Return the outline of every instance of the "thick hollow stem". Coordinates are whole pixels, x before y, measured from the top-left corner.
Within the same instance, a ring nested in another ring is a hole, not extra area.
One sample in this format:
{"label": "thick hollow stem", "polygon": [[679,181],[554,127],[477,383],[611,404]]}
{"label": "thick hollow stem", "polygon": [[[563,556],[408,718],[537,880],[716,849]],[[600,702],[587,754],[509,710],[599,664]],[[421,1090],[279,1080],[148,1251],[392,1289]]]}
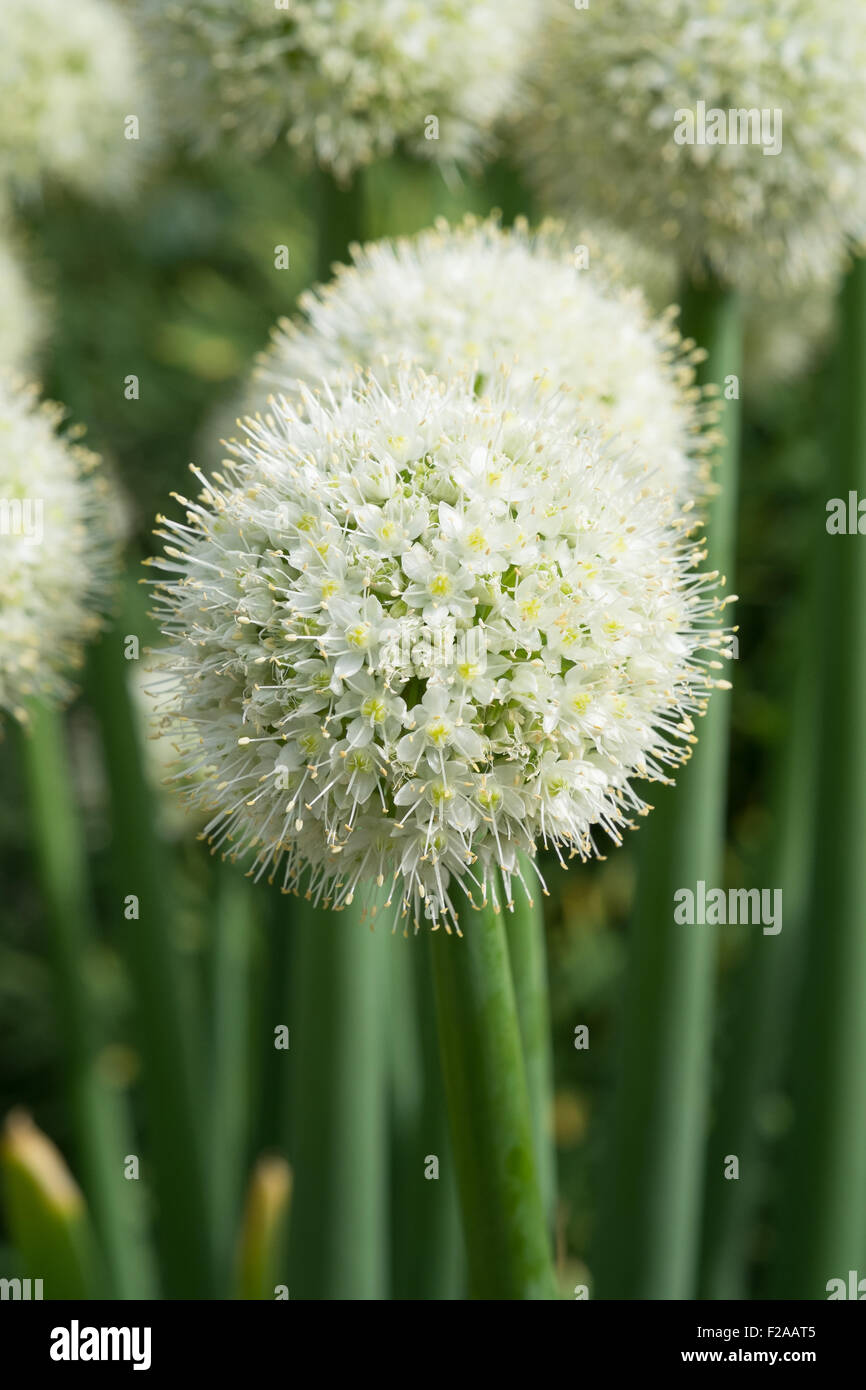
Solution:
{"label": "thick hollow stem", "polygon": [[471,1293],[474,1298],[502,1300],[556,1299],[557,1293],[546,1220],[534,1159],[530,1110],[503,916],[488,907],[462,915],[462,938],[437,930],[431,940],[440,1048],[469,1267]]}
{"label": "thick hollow stem", "polygon": [[423,939],[412,937],[391,943],[391,1037],[388,1051],[391,1071],[392,1157],[392,1298],[422,1301],[462,1299],[465,1288],[465,1258],[438,1045],[433,985],[428,954]]}
{"label": "thick hollow stem", "polygon": [[349,185],[338,184],[328,172],[321,170],[317,172],[317,279],[324,283],[332,278],[334,263],[345,263],[348,258],[348,248],[355,240],[361,240],[364,233],[364,208],[363,181],[360,172],[356,173]]}
{"label": "thick hollow stem", "polygon": [[250,975],[254,920],[253,890],[239,866],[228,861],[221,864],[217,873],[210,956],[209,1139],[209,1168],[213,1226],[221,1284],[229,1289],[233,1280],[250,1114],[249,1078],[250,1074]]}
{"label": "thick hollow stem", "polygon": [[[694,1296],[709,1086],[716,931],[713,926],[677,924],[674,919],[676,889],[719,886],[722,873],[730,696],[717,690],[697,730],[700,742],[672,788],[661,788],[650,798],[656,808],[639,831],[639,876],[629,944],[630,954],[622,1016],[622,1044],[595,1262],[596,1292],[604,1298],[686,1299]],[[721,424],[726,440],[716,455],[713,479],[716,489],[708,517],[708,568],[730,578],[735,556],[735,517],[738,467],[739,415],[732,377],[739,383],[742,339],[740,309],[735,293],[713,283],[687,287],[683,302],[682,331],[705,348],[709,356],[699,371],[700,380],[717,384],[725,402]]]}
{"label": "thick hollow stem", "polygon": [[553,1135],[553,1065],[544,919],[541,889],[530,864],[523,864],[524,881],[533,892],[532,901],[528,899],[519,883],[514,884],[513,910],[505,912],[504,916],[529,1096],[534,1146],[542,1199],[549,1227],[553,1231],[556,1196],[556,1162]]}
{"label": "thick hollow stem", "polygon": [[385,1024],[387,949],[393,944],[386,924],[364,915],[360,889],[355,904],[338,913],[311,909],[291,899],[296,943],[296,976],[291,1009],[287,1080],[293,1095],[292,1131],[295,1184],[289,1248],[291,1298],[377,1300],[387,1297],[387,1229],[386,1210],[387,1154]]}

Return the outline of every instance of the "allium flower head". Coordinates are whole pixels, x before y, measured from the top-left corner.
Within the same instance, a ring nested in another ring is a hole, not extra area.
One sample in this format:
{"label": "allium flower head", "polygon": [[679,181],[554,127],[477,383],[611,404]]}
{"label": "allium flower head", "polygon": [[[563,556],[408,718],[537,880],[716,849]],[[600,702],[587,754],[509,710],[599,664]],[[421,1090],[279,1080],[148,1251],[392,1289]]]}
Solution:
{"label": "allium flower head", "polygon": [[163,521],[166,548],[158,590],[169,663],[177,681],[166,712],[185,722],[190,796],[213,810],[208,832],[215,849],[255,858],[251,871],[339,908],[368,880],[389,881],[409,921],[450,924],[455,888],[478,901],[512,893],[520,850],[533,856],[538,843],[590,857],[599,827],[617,843],[633,815],[647,809],[631,779],[660,779],[689,755],[694,715],[703,711],[722,634],[714,578],[692,568],[702,555],[664,497],[622,468],[622,451],[592,430],[580,436],[551,400],[497,372],[480,398],[470,377],[448,380],[405,371],[387,390],[371,376],[338,397],[303,392],[299,411],[283,400],[269,418],[247,421],[245,439],[187,510],[186,522]]}
{"label": "allium flower head", "polygon": [[54,702],[66,700],[73,692],[69,674],[82,664],[84,646],[99,629],[107,605],[119,528],[114,493],[100,470],[97,456],[57,431],[64,412],[56,405],[36,400],[35,393],[0,378],[0,701],[0,708],[25,721],[24,702],[32,696]]}
{"label": "allium flower head", "polygon": [[192,0],[188,3],[138,0],[155,53],[160,54],[175,85],[166,87],[172,123],[205,150],[227,134],[244,150],[257,154],[283,138],[342,179],[402,141],[417,155],[447,162],[466,159],[489,140],[491,126],[514,98],[526,46],[537,16],[537,0],[305,0],[275,6],[272,0]]}
{"label": "allium flower head", "polygon": [[[536,105],[524,128],[527,171],[551,207],[633,226],[644,239],[674,246],[681,262],[697,275],[710,268],[722,278],[751,287],[772,280],[792,284],[826,273],[844,259],[849,238],[860,241],[866,236],[866,9],[847,0],[637,0],[605,0],[578,11],[569,0],[546,0],[550,17],[536,65]],[[726,143],[698,143],[707,132]],[[694,114],[693,143],[689,142],[689,117]]]}
{"label": "allium flower head", "polygon": [[[0,6],[0,178],[14,181],[25,193],[39,187],[44,180],[58,180],[92,197],[95,192],[122,193],[133,183],[142,155],[150,140],[150,122],[145,117],[147,102],[137,67],[133,34],[122,12],[109,0],[13,0]],[[125,122],[130,115],[139,118],[139,139],[127,138]]]}
{"label": "allium flower head", "polygon": [[481,223],[471,218],[452,230],[444,222],[410,240],[384,241],[353,249],[353,267],[340,267],[332,283],[300,297],[305,320],[279,323],[256,375],[262,386],[296,397],[302,381],[340,381],[354,363],[371,368],[385,381],[404,357],[439,375],[470,368],[486,381],[501,364],[509,367],[513,382],[542,378],[551,394],[564,385],[570,393],[559,398],[563,411],[591,419],[627,444],[640,445],[627,469],[654,469],[661,484],[683,499],[695,490],[712,434],[706,429],[708,406],[694,386],[693,352],[687,351],[668,313],[654,319],[638,289],[626,287],[608,265],[599,246],[567,240],[558,224],[547,224],[533,235],[521,221],[513,230],[503,230],[494,219]]}

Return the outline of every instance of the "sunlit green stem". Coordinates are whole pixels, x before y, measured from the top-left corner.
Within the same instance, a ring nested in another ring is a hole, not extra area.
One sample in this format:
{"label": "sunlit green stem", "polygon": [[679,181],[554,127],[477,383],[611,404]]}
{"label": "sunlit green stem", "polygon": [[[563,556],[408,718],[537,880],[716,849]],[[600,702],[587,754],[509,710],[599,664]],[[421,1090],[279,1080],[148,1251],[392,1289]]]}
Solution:
{"label": "sunlit green stem", "polygon": [[386,925],[364,913],[361,890],[352,906],[338,913],[311,909],[293,899],[287,899],[296,937],[295,985],[291,1010],[287,1081],[293,1092],[292,1158],[295,1180],[290,1241],[290,1288],[291,1298],[377,1300],[387,1297],[387,1079],[384,1006],[387,989],[387,950],[395,944]]}
{"label": "sunlit green stem", "polygon": [[[250,1070],[249,1001],[254,908],[252,887],[239,866],[228,862],[218,864],[210,957],[209,1138],[208,1149],[212,1218],[220,1276],[224,1286],[231,1280],[234,1269],[250,1112],[249,1079]],[[267,1046],[266,1038],[258,1039],[259,1046]]]}
{"label": "sunlit green stem", "polygon": [[392,1298],[424,1301],[461,1299],[464,1295],[465,1260],[453,1160],[439,1055],[434,995],[429,958],[423,939],[414,936],[394,941],[389,952],[391,968],[391,996],[389,1056],[391,1071],[391,1109],[393,1130],[391,1194],[392,1210]]}
{"label": "sunlit green stem", "polygon": [[320,169],[317,174],[317,279],[322,282],[330,281],[335,263],[345,263],[348,259],[348,247],[355,241],[361,240],[364,234],[364,202],[363,177],[360,172],[356,172],[349,184],[338,184],[330,173]]}
{"label": "sunlit green stem", "polygon": [[513,910],[504,912],[505,923],[529,1095],[534,1145],[542,1199],[550,1229],[553,1229],[556,1195],[556,1162],[553,1135],[553,1060],[542,890],[530,864],[525,861],[522,866],[525,882],[532,893],[531,901],[518,883],[513,884],[514,895]]}
{"label": "sunlit green stem", "polygon": [[462,914],[462,937],[438,929],[431,940],[440,1048],[470,1275],[470,1290],[473,1298],[503,1300],[556,1299],[557,1293],[547,1226],[533,1151],[531,1116],[503,915],[487,907]]}

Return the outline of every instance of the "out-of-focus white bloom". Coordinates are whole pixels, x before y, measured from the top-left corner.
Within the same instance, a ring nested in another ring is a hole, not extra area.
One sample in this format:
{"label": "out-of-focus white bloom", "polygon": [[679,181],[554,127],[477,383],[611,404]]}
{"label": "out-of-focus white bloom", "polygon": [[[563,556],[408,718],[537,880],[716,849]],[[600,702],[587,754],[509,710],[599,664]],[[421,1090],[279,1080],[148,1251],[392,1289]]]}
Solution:
{"label": "out-of-focus white bloom", "polygon": [[84,646],[99,629],[108,603],[120,522],[117,500],[97,456],[74,441],[74,431],[63,437],[58,431],[64,411],[53,403],[38,401],[35,392],[0,378],[0,708],[25,721],[24,702],[32,696],[58,703],[72,695],[70,673],[82,664]]}
{"label": "out-of-focus white bloom", "polygon": [[[137,65],[134,36],[122,12],[109,0],[11,0],[0,6],[0,180],[13,180],[22,192],[31,192],[47,180],[58,180],[91,197],[100,194],[121,195],[133,185],[153,138],[153,122]],[[128,118],[138,119],[138,132]]]}
{"label": "out-of-focus white bloom", "polygon": [[[842,280],[839,272],[828,273],[795,287],[781,290],[776,286],[756,287],[744,297],[743,383],[746,393],[759,392],[796,379],[810,369],[830,339],[833,329],[835,300]],[[639,286],[656,313],[665,311],[676,299],[680,288],[676,256],[668,249],[656,248],[634,235],[617,229],[596,227],[596,236],[623,283]]]}
{"label": "out-of-focus white bloom", "polygon": [[2,216],[0,214],[0,369],[22,369],[30,365],[39,345],[44,338],[45,326],[43,315],[22,268],[19,256],[7,236]]}
{"label": "out-of-focus white bloom", "polygon": [[541,378],[551,393],[566,385],[571,393],[560,397],[561,409],[621,437],[621,444],[639,446],[625,468],[639,472],[652,467],[662,485],[683,500],[698,489],[703,457],[714,437],[706,427],[709,407],[694,384],[695,350],[685,350],[670,313],[654,319],[640,291],[613,272],[593,239],[568,240],[558,224],[547,224],[532,234],[521,221],[512,231],[470,218],[454,229],[442,223],[410,240],[384,241],[353,249],[353,267],[339,267],[334,282],[300,297],[306,320],[280,322],[255,374],[262,387],[254,404],[263,407],[264,387],[295,397],[302,382],[339,381],[358,363],[386,380],[404,358],[443,376],[454,370],[473,370],[484,383],[500,365],[508,366],[514,382]]}
{"label": "out-of-focus white bloom", "polygon": [[827,274],[844,260],[849,241],[866,238],[866,8],[849,0],[703,0],[605,0],[578,11],[569,0],[546,0],[549,18],[535,69],[535,105],[522,130],[528,173],[552,209],[607,219],[636,230],[644,240],[674,248],[680,261],[697,277],[710,268],[720,277],[742,285],[797,284]]}
{"label": "out-of-focus white bloom", "polygon": [[191,798],[213,811],[207,832],[215,849],[255,859],[252,871],[336,908],[347,904],[365,880],[391,881],[410,921],[450,925],[453,889],[496,900],[499,871],[509,900],[521,850],[533,856],[539,842],[584,858],[593,854],[599,827],[615,841],[646,807],[631,779],[663,779],[688,756],[724,638],[716,579],[693,568],[704,555],[665,497],[622,468],[622,450],[590,429],[581,436],[548,396],[496,372],[480,397],[470,376],[441,380],[407,370],[386,389],[369,375],[339,397],[302,392],[298,412],[284,399],[267,419],[248,420],[246,438],[192,501],[183,522],[161,520],[166,547],[157,590],[175,686],[165,712],[184,723]]}
{"label": "out-of-focus white bloom", "polygon": [[137,0],[147,35],[172,84],[165,87],[171,123],[204,150],[228,134],[241,149],[257,154],[282,138],[345,181],[355,168],[389,152],[399,140],[416,155],[447,162],[465,160],[489,143],[492,125],[515,100],[525,50],[537,20],[538,0],[307,0],[294,0],[279,7],[269,0],[191,0],[187,3]]}

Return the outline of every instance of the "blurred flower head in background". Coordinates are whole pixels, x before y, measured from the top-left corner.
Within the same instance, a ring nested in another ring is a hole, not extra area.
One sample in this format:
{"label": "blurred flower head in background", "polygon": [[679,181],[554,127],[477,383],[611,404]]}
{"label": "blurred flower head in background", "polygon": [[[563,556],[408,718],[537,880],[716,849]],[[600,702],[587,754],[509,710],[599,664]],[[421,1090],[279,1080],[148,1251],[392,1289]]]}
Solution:
{"label": "blurred flower head in background", "polygon": [[[743,303],[744,332],[743,353],[743,376],[750,392],[764,392],[779,384],[793,381],[812,368],[827,346],[833,331],[835,303],[842,279],[840,266],[827,267],[825,271],[803,284],[783,288],[774,283],[753,287]],[[593,231],[621,283],[640,287],[654,311],[661,312],[675,302],[680,288],[680,274],[675,254],[670,248],[657,246],[635,233],[596,224]]]}
{"label": "blurred flower head in background", "polygon": [[30,0],[0,6],[0,181],[11,182],[24,196],[38,191],[45,182],[57,180],[89,198],[124,195],[135,185],[143,158],[152,147],[154,132],[149,103],[137,62],[135,37],[122,12],[109,0]]}
{"label": "blurred flower head in background", "polygon": [[136,0],[143,31],[166,78],[160,96],[168,101],[166,121],[197,148],[207,151],[228,136],[244,151],[257,154],[284,137],[301,153],[346,181],[354,169],[390,152],[400,141],[417,156],[447,163],[470,160],[489,146],[493,124],[517,98],[525,50],[537,19],[537,0],[476,0],[469,4],[446,0],[296,0],[280,5],[260,0],[192,0],[184,4],[153,0]]}
{"label": "blurred flower head in background", "polygon": [[580,436],[554,399],[497,371],[479,398],[471,375],[449,380],[401,370],[387,389],[369,375],[338,396],[302,391],[299,409],[282,400],[267,418],[247,421],[247,434],[181,522],[164,521],[160,612],[176,683],[166,711],[186,722],[186,765],[202,778],[188,794],[214,812],[208,830],[215,849],[255,857],[258,873],[340,908],[370,877],[392,880],[411,922],[449,923],[452,887],[498,900],[497,868],[510,899],[520,849],[533,855],[539,842],[587,859],[598,827],[619,843],[622,829],[646,808],[630,779],[664,777],[690,754],[694,715],[703,712],[722,635],[716,581],[693,568],[703,555],[666,497],[622,464],[629,451],[591,430]]}
{"label": "blurred flower head in background", "polygon": [[[577,11],[570,0],[546,0],[548,20],[535,63],[534,106],[519,130],[528,177],[555,209],[611,219],[662,246],[669,245],[693,276],[710,269],[721,278],[752,287],[771,281],[792,286],[826,274],[844,261],[850,243],[866,238],[866,8],[843,0],[708,0],[655,0],[612,0]],[[720,142],[701,141],[712,127]]]}
{"label": "blurred flower head in background", "polygon": [[82,664],[84,646],[100,628],[109,600],[122,521],[119,502],[95,454],[74,442],[75,432],[59,433],[64,411],[54,403],[39,401],[35,392],[0,376],[0,610],[0,708],[25,721],[25,703],[30,697],[64,702],[74,691],[69,674]]}
{"label": "blurred flower head in background", "polygon": [[694,352],[686,350],[669,313],[655,319],[640,292],[607,262],[601,246],[582,237],[576,249],[558,224],[547,224],[532,234],[521,220],[513,230],[503,230],[494,218],[481,223],[471,218],[453,229],[444,222],[412,239],[378,242],[354,250],[352,267],[340,267],[332,283],[300,296],[305,320],[280,322],[256,372],[255,408],[263,408],[264,386],[296,398],[301,382],[345,380],[353,363],[371,368],[386,381],[404,357],[441,376],[455,370],[473,370],[483,384],[499,366],[508,366],[513,381],[542,380],[551,395],[564,385],[570,392],[558,397],[561,409],[620,437],[620,447],[637,446],[623,467],[638,474],[652,470],[659,484],[683,501],[698,491],[705,472],[702,460],[714,437],[706,427],[712,410],[694,384]]}

